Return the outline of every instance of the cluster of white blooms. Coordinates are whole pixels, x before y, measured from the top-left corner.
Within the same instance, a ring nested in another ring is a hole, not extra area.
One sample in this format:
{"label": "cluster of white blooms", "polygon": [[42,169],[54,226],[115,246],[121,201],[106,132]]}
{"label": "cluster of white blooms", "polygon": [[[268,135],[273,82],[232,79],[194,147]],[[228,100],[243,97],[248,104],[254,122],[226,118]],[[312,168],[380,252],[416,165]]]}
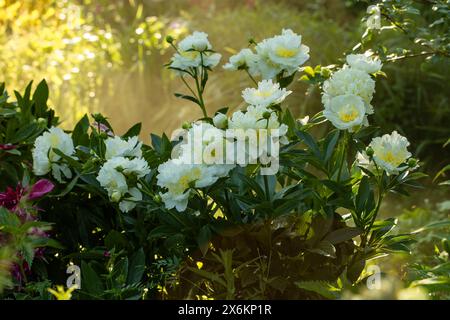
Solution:
{"label": "cluster of white blooms", "polygon": [[188,36],[178,43],[177,52],[171,59],[170,67],[179,70],[187,71],[191,68],[204,67],[215,67],[219,62],[221,58],[220,54],[212,52],[212,47],[208,39],[207,33],[195,31],[194,33]]}
{"label": "cluster of white blooms", "polygon": [[131,137],[125,140],[118,136],[110,137],[105,141],[106,150],[105,155],[106,160],[111,158],[120,156],[127,157],[125,156],[132,157],[141,157],[142,155],[141,146],[142,148],[142,142],[140,142],[137,136]]}
{"label": "cluster of white blooms", "polygon": [[347,55],[346,60],[347,63],[351,68],[360,70],[365,72],[371,74],[375,73],[381,70],[382,66],[381,60],[377,59],[373,59],[372,60],[370,51],[365,52],[367,53],[361,54],[353,54]]}
{"label": "cluster of white blooms", "polygon": [[200,122],[193,124],[186,134],[186,143],[182,143],[176,146],[176,151],[172,153],[173,158],[162,164],[158,167],[157,184],[166,190],[160,194],[166,208],[171,209],[175,207],[177,211],[184,211],[187,206],[189,197],[193,188],[202,188],[210,186],[220,178],[226,176],[234,166],[225,163],[224,142],[225,132],[208,123]]}
{"label": "cluster of white blooms", "polygon": [[369,74],[379,71],[382,66],[380,60],[372,59],[366,54],[359,54],[357,55],[351,55],[347,56],[347,65],[333,74],[330,79],[326,80],[323,85],[322,101],[325,109],[324,115],[333,125],[339,129],[352,131],[359,126],[368,124],[367,116],[374,113],[371,103],[375,89],[375,82]]}
{"label": "cluster of white blooms", "polygon": [[288,29],[283,29],[282,34],[264,40],[257,44],[255,48],[256,54],[249,49],[245,49],[241,51],[236,55],[232,56],[224,68],[230,70],[247,69],[252,76],[256,76],[260,75],[263,79],[272,79],[280,74],[284,77],[289,76],[298,71],[299,67],[309,59],[309,48],[301,43],[301,36]]}
{"label": "cluster of white blooms", "polygon": [[217,113],[213,119],[214,125],[204,122],[194,123],[184,136],[186,143],[181,143],[174,147],[172,154],[172,159],[158,166],[157,184],[165,191],[160,195],[167,209],[175,208],[179,211],[184,211],[187,207],[189,196],[193,188],[202,188],[210,186],[220,178],[228,175],[229,171],[237,165],[243,166],[260,161],[263,165],[267,165],[273,157],[278,155],[274,145],[288,142],[286,135],[288,128],[285,124],[280,124],[277,113],[269,106],[281,103],[290,92],[285,89],[281,89],[278,84],[269,80],[260,82],[257,88],[243,90],[243,97],[249,105],[245,111],[235,111],[229,119],[224,113]]}
{"label": "cluster of white blooms", "polygon": [[119,209],[123,212],[127,212],[131,210],[136,206],[136,202],[142,200],[142,192],[139,190],[140,184],[135,181],[150,173],[149,165],[142,157],[142,153],[141,149],[142,143],[138,141],[138,137],[133,137],[125,140],[117,136],[113,137],[109,137],[105,142],[106,149],[105,154],[106,161],[101,168],[97,176],[97,179],[102,187],[105,188],[112,202],[119,202]]}
{"label": "cluster of white blooms", "polygon": [[62,129],[56,127],[52,127],[36,139],[34,144],[34,148],[32,152],[33,162],[33,172],[38,176],[45,175],[51,171],[54,178],[60,182],[63,182],[62,174],[67,178],[71,178],[72,174],[67,164],[58,162],[62,158],[53,151],[57,149],[67,156],[72,157],[75,151],[72,139],[71,139],[70,135],[66,134]]}
{"label": "cluster of white blooms", "polygon": [[380,168],[384,170],[389,174],[395,174],[409,166],[405,164],[412,154],[406,149],[410,144],[408,140],[395,131],[390,134],[386,134],[380,137],[373,138],[369,146],[372,154],[369,156],[366,152],[358,153],[357,158],[359,165],[372,169],[373,166],[370,160],[372,159],[375,164]]}
{"label": "cluster of white blooms", "polygon": [[258,83],[258,88],[247,88],[242,91],[242,97],[244,98],[245,102],[251,105],[266,107],[272,105],[281,103],[292,91],[288,91],[284,88],[280,89],[279,83],[273,83],[271,79],[268,80],[264,80]]}
{"label": "cluster of white blooms", "polygon": [[254,53],[253,53],[251,49],[245,48],[235,55],[234,55],[229,58],[229,62],[222,67],[227,70],[231,70],[234,71],[243,69],[247,69],[251,75],[259,75],[258,66],[258,56]]}
{"label": "cluster of white blooms", "polygon": [[175,158],[177,159],[172,159],[160,165],[158,168],[159,173],[157,177],[157,185],[167,190],[160,195],[167,209],[171,209],[175,207],[179,212],[186,210],[190,193],[191,193],[192,188],[202,188],[210,186],[218,180],[224,173],[217,170],[221,166],[200,164],[190,164],[185,162],[181,159]]}

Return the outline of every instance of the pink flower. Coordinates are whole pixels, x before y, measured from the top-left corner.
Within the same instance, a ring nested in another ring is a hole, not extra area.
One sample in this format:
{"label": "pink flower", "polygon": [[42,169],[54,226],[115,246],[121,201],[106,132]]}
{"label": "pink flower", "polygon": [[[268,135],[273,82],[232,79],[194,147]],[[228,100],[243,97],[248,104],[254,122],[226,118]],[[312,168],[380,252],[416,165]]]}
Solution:
{"label": "pink flower", "polygon": [[27,198],[28,200],[32,200],[37,199],[52,191],[54,187],[54,184],[48,180],[44,179],[42,179],[38,181],[31,187],[31,190]]}
{"label": "pink flower", "polygon": [[23,187],[20,182],[15,189],[8,187],[5,192],[0,192],[0,206],[4,207],[11,211],[17,212],[21,212],[19,205],[23,198],[28,201],[37,199],[48,193],[52,191],[54,187],[54,184],[48,180],[44,179],[41,179],[31,186],[31,190],[28,192],[29,188]]}
{"label": "pink flower", "polygon": [[10,150],[15,149],[19,146],[14,145],[7,143],[9,144],[0,144],[0,150]]}
{"label": "pink flower", "polygon": [[4,207],[9,210],[14,211],[15,211],[21,199],[25,193],[25,189],[22,187],[20,183],[15,187],[17,188],[14,189],[10,187],[7,187],[6,191],[0,193],[0,206]]}

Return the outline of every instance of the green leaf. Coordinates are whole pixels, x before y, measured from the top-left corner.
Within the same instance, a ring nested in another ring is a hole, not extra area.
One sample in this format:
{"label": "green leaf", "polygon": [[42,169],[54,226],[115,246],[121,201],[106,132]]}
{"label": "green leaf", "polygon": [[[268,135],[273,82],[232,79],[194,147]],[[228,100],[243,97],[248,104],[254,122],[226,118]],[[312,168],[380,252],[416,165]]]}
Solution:
{"label": "green leaf", "polygon": [[151,135],[150,136],[153,148],[158,154],[161,154],[162,138],[155,134],[151,133]]}
{"label": "green leaf", "polygon": [[297,281],[299,282],[295,282],[295,284],[298,288],[317,293],[318,294],[328,299],[339,299],[340,297],[341,289],[338,288],[334,286],[330,283],[325,281]]}
{"label": "green leaf", "polygon": [[95,271],[89,264],[82,260],[81,265],[81,273],[82,281],[81,286],[82,290],[88,292],[86,293],[92,294],[96,296],[101,296],[104,290],[103,285],[99,277]]}
{"label": "green leaf", "polygon": [[20,223],[20,218],[15,214],[3,207],[0,207],[0,227],[8,227],[6,226],[16,227],[20,226],[21,222]]}
{"label": "green leaf", "polygon": [[82,168],[82,164],[70,156],[68,156],[60,150],[55,148],[53,148],[52,151],[56,154],[58,155],[64,160],[72,167],[76,169],[81,170]]}
{"label": "green leaf", "polygon": [[112,278],[113,282],[113,287],[117,288],[117,289],[121,288],[125,286],[128,274],[129,267],[128,258],[126,257],[121,257],[115,264],[112,271],[110,273],[110,277]]}
{"label": "green leaf", "polygon": [[35,123],[31,123],[21,128],[15,133],[13,138],[9,141],[11,144],[22,143],[26,141],[27,140],[31,140],[31,138],[36,136],[40,134],[40,133],[45,129],[40,127]]}
{"label": "green leaf", "polygon": [[89,128],[90,123],[89,122],[88,116],[85,114],[78,122],[75,126],[73,131],[72,134],[72,138],[75,146],[79,146],[80,145],[85,146],[89,146],[89,137],[87,133]]}
{"label": "green leaf", "polygon": [[21,246],[20,251],[23,257],[29,266],[31,267],[33,263],[33,261],[35,254],[35,247],[30,243],[25,243]]}
{"label": "green leaf", "polygon": [[366,175],[361,179],[360,183],[357,196],[356,195],[355,203],[356,211],[359,213],[363,212],[368,201],[371,191],[369,179]]}
{"label": "green leaf", "polygon": [[178,93],[173,94],[178,98],[184,99],[195,103],[199,105],[200,105],[200,103],[198,99],[194,97],[191,96]]}
{"label": "green leaf", "polygon": [[56,195],[51,195],[48,197],[62,197],[69,193],[75,186],[78,181],[78,180],[80,176],[81,175],[77,174],[66,187],[62,192]]}
{"label": "green leaf", "polygon": [[321,156],[319,148],[313,137],[304,131],[296,130],[295,133],[311,150],[315,155],[316,157],[321,158]]}
{"label": "green leaf", "polygon": [[127,240],[123,234],[115,230],[111,230],[105,238],[104,242],[107,249],[109,250],[116,249],[116,251],[127,247],[128,246],[128,242]]}
{"label": "green leaf", "polygon": [[36,114],[39,118],[39,116],[43,116],[46,110],[47,106],[47,102],[49,95],[49,91],[48,86],[44,78],[38,85],[33,95],[33,101],[35,102],[36,110]]}
{"label": "green leaf", "polygon": [[13,109],[9,109],[3,108],[5,109],[0,109],[0,116],[3,117],[8,118],[6,117],[11,117],[17,114],[17,112]]}
{"label": "green leaf", "polygon": [[332,133],[331,132],[327,138],[327,141],[325,147],[325,152],[324,160],[325,164],[331,157],[335,148],[340,135],[340,131],[338,130],[337,130]]}
{"label": "green leaf", "polygon": [[142,278],[143,275],[145,270],[145,255],[142,247],[131,257],[127,279],[127,284],[130,285],[134,284],[139,283]]}
{"label": "green leaf", "polygon": [[350,240],[359,235],[362,234],[362,230],[360,228],[350,227],[344,227],[346,228],[339,229],[332,232],[325,237],[325,240],[329,241],[333,245]]}
{"label": "green leaf", "polygon": [[379,239],[391,231],[397,224],[397,219],[395,218],[389,218],[387,219],[382,221],[378,220],[373,223],[371,230],[372,230],[372,234],[370,239],[371,241]]}
{"label": "green leaf", "polygon": [[436,180],[437,179],[441,176],[444,175],[445,172],[449,170],[450,170],[450,164],[448,165],[447,165],[438,172],[435,176],[433,180],[434,183]]}
{"label": "green leaf", "polygon": [[431,229],[442,228],[450,227],[450,219],[445,219],[445,220],[433,222],[427,225],[412,232],[412,234],[420,233],[421,232],[431,230]]}
{"label": "green leaf", "polygon": [[211,272],[210,272],[196,268],[187,268],[191,271],[195,273],[204,278],[211,280],[211,281],[216,283],[219,284],[225,288],[227,288],[227,284],[224,279],[221,278],[218,274]]}
{"label": "green leaf", "polygon": [[136,136],[140,136],[139,135],[141,131],[142,125],[141,121],[130,128],[122,137],[123,138],[127,138]]}
{"label": "green leaf", "polygon": [[204,254],[205,256],[207,252],[209,247],[209,243],[212,235],[211,231],[208,225],[204,225],[200,230],[197,238],[197,242],[201,251],[204,257]]}
{"label": "green leaf", "polygon": [[322,240],[315,248],[309,249],[307,250],[314,253],[315,253],[331,258],[336,258],[336,249],[333,244],[329,241],[325,240]]}

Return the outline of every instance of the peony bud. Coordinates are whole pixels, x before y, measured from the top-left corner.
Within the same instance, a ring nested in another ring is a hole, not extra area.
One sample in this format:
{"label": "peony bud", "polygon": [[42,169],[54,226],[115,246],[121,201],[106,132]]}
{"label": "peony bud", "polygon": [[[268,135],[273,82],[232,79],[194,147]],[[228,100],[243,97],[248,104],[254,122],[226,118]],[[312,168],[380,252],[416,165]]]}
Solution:
{"label": "peony bud", "polygon": [[263,113],[262,117],[265,119],[269,119],[271,116],[271,112],[267,111]]}
{"label": "peony bud", "polygon": [[47,124],[47,119],[43,118],[38,118],[37,121],[38,125],[42,126],[46,126]]}
{"label": "peony bud", "polygon": [[410,158],[408,161],[408,166],[411,168],[415,168],[417,165],[417,161],[418,163],[417,159],[413,158]]}
{"label": "peony bud", "polygon": [[157,203],[161,203],[162,201],[162,199],[160,195],[159,194],[155,194],[153,197],[153,201],[155,201]]}
{"label": "peony bud", "polygon": [[112,193],[111,196],[111,201],[114,202],[119,202],[121,198],[121,193],[117,191],[116,191]]}
{"label": "peony bud", "polygon": [[367,156],[372,157],[373,157],[374,153],[374,149],[373,151],[372,147],[368,146],[370,147],[367,147],[366,152]]}
{"label": "peony bud", "polygon": [[184,122],[182,125],[182,129],[187,130],[189,130],[192,126],[190,122]]}
{"label": "peony bud", "polygon": [[216,127],[220,129],[223,129],[227,127],[228,123],[228,119],[226,115],[222,113],[217,113],[213,118],[213,122]]}
{"label": "peony bud", "polygon": [[168,35],[167,35],[165,39],[167,43],[172,44],[174,40],[174,38],[172,36]]}

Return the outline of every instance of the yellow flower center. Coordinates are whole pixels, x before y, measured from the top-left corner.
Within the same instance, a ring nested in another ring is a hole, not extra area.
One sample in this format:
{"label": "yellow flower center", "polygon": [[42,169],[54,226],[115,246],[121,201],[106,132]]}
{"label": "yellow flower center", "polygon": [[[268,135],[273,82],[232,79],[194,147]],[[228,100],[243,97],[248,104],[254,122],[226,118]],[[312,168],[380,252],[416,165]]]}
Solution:
{"label": "yellow flower center", "polygon": [[290,58],[296,55],[298,51],[297,49],[290,49],[283,47],[277,47],[275,51],[278,56],[285,58]]}
{"label": "yellow flower center", "polygon": [[393,154],[393,152],[392,151],[389,151],[385,152],[380,155],[379,156],[380,159],[388,163],[390,163],[396,166],[400,165],[403,161],[402,157],[401,157],[398,155]]}
{"label": "yellow flower center", "polygon": [[201,177],[201,170],[198,168],[194,168],[189,172],[181,177],[178,181],[178,184],[174,185],[172,189],[172,192],[178,193],[182,193],[187,189],[190,187],[190,183],[193,182]]}
{"label": "yellow flower center", "polygon": [[186,58],[194,60],[195,59],[196,59],[199,53],[200,52],[194,51],[184,51],[180,52],[180,55]]}
{"label": "yellow flower center", "polygon": [[265,98],[270,97],[272,94],[272,92],[268,90],[262,90],[264,91],[257,90],[256,93],[257,96]]}
{"label": "yellow flower center", "polygon": [[56,146],[58,145],[60,141],[60,137],[58,135],[54,134],[53,133],[50,137],[50,141],[52,146]]}
{"label": "yellow flower center", "polygon": [[354,106],[350,108],[350,110],[341,111],[338,113],[340,120],[347,123],[348,122],[354,121],[359,115],[358,111]]}

